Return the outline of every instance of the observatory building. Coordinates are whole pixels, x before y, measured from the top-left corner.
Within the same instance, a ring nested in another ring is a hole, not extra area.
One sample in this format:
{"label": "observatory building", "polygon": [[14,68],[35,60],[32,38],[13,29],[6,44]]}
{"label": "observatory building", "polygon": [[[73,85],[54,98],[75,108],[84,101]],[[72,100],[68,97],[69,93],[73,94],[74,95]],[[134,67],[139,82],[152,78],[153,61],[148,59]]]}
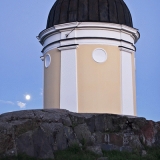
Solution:
{"label": "observatory building", "polygon": [[87,113],[108,113],[128,115],[136,115],[136,96],[135,73],[135,44],[139,38],[139,33],[137,29],[133,28],[131,13],[123,0],[57,0],[50,11],[48,18],[46,29],[39,34],[38,38],[43,47],[42,51],[43,55],[41,58],[44,63],[44,108],[55,108],[66,109],[74,112]]}

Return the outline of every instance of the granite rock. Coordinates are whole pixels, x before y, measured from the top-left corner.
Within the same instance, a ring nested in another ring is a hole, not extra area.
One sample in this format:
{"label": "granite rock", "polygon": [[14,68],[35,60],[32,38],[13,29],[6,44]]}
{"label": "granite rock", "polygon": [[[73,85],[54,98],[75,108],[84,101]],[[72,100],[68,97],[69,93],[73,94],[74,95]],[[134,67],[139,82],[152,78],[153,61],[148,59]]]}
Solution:
{"label": "granite rock", "polygon": [[75,144],[77,144],[83,148],[81,149],[87,149],[97,154],[102,155],[102,150],[109,150],[130,151],[139,150],[144,155],[145,155],[144,151],[145,147],[155,147],[160,146],[160,122],[154,122],[143,118],[127,116],[116,115],[110,114],[88,114],[73,113],[66,110],[56,109],[51,109],[49,110],[46,109],[42,110],[32,110],[20,111],[2,114],[0,116],[0,156],[11,156],[23,153],[27,154],[27,155],[39,158],[54,158],[55,151],[59,150],[63,150]]}

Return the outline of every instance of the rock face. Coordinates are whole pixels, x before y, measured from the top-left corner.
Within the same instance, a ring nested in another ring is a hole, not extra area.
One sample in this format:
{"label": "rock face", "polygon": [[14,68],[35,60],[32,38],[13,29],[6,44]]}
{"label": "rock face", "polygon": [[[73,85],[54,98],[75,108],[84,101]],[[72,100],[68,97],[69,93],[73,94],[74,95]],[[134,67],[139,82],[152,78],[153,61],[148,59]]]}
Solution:
{"label": "rock face", "polygon": [[139,118],[131,117],[109,114],[83,114],[73,113],[66,110],[52,109],[54,110],[30,110],[8,113],[0,115],[0,155],[5,156],[18,155],[16,154],[24,153],[30,156],[41,158],[54,158],[54,153],[58,150],[63,150],[72,145],[76,143],[82,147],[97,153],[101,155],[103,150],[117,150],[124,151],[143,150],[147,146],[153,147],[154,146],[160,146],[160,122],[149,121],[144,118]]}

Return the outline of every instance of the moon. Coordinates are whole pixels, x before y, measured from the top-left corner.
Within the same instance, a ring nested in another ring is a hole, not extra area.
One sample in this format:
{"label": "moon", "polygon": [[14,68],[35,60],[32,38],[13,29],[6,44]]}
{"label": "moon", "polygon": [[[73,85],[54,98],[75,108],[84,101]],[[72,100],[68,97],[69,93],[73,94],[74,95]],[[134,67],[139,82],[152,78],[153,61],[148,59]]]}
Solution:
{"label": "moon", "polygon": [[31,98],[31,96],[30,95],[26,95],[25,98],[26,100],[30,100]]}

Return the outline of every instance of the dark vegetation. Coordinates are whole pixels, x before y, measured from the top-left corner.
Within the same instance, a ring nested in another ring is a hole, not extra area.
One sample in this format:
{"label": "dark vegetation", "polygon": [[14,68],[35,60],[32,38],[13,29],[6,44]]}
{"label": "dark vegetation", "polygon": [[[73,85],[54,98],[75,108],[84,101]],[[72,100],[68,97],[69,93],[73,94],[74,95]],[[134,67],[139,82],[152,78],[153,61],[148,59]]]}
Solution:
{"label": "dark vegetation", "polygon": [[[146,148],[147,154],[148,155],[142,156],[140,151],[139,153],[138,151],[130,153],[131,152],[110,151],[103,151],[103,157],[108,157],[108,160],[160,160],[160,148],[156,147],[158,148]],[[89,151],[84,150],[79,147],[80,146],[75,145],[65,150],[56,152],[55,155],[55,159],[53,160],[97,160],[100,156]],[[19,155],[15,157],[12,157],[0,158],[0,160],[41,160],[39,159],[30,157],[26,155]],[[48,159],[46,160],[50,160],[52,159]]]}

